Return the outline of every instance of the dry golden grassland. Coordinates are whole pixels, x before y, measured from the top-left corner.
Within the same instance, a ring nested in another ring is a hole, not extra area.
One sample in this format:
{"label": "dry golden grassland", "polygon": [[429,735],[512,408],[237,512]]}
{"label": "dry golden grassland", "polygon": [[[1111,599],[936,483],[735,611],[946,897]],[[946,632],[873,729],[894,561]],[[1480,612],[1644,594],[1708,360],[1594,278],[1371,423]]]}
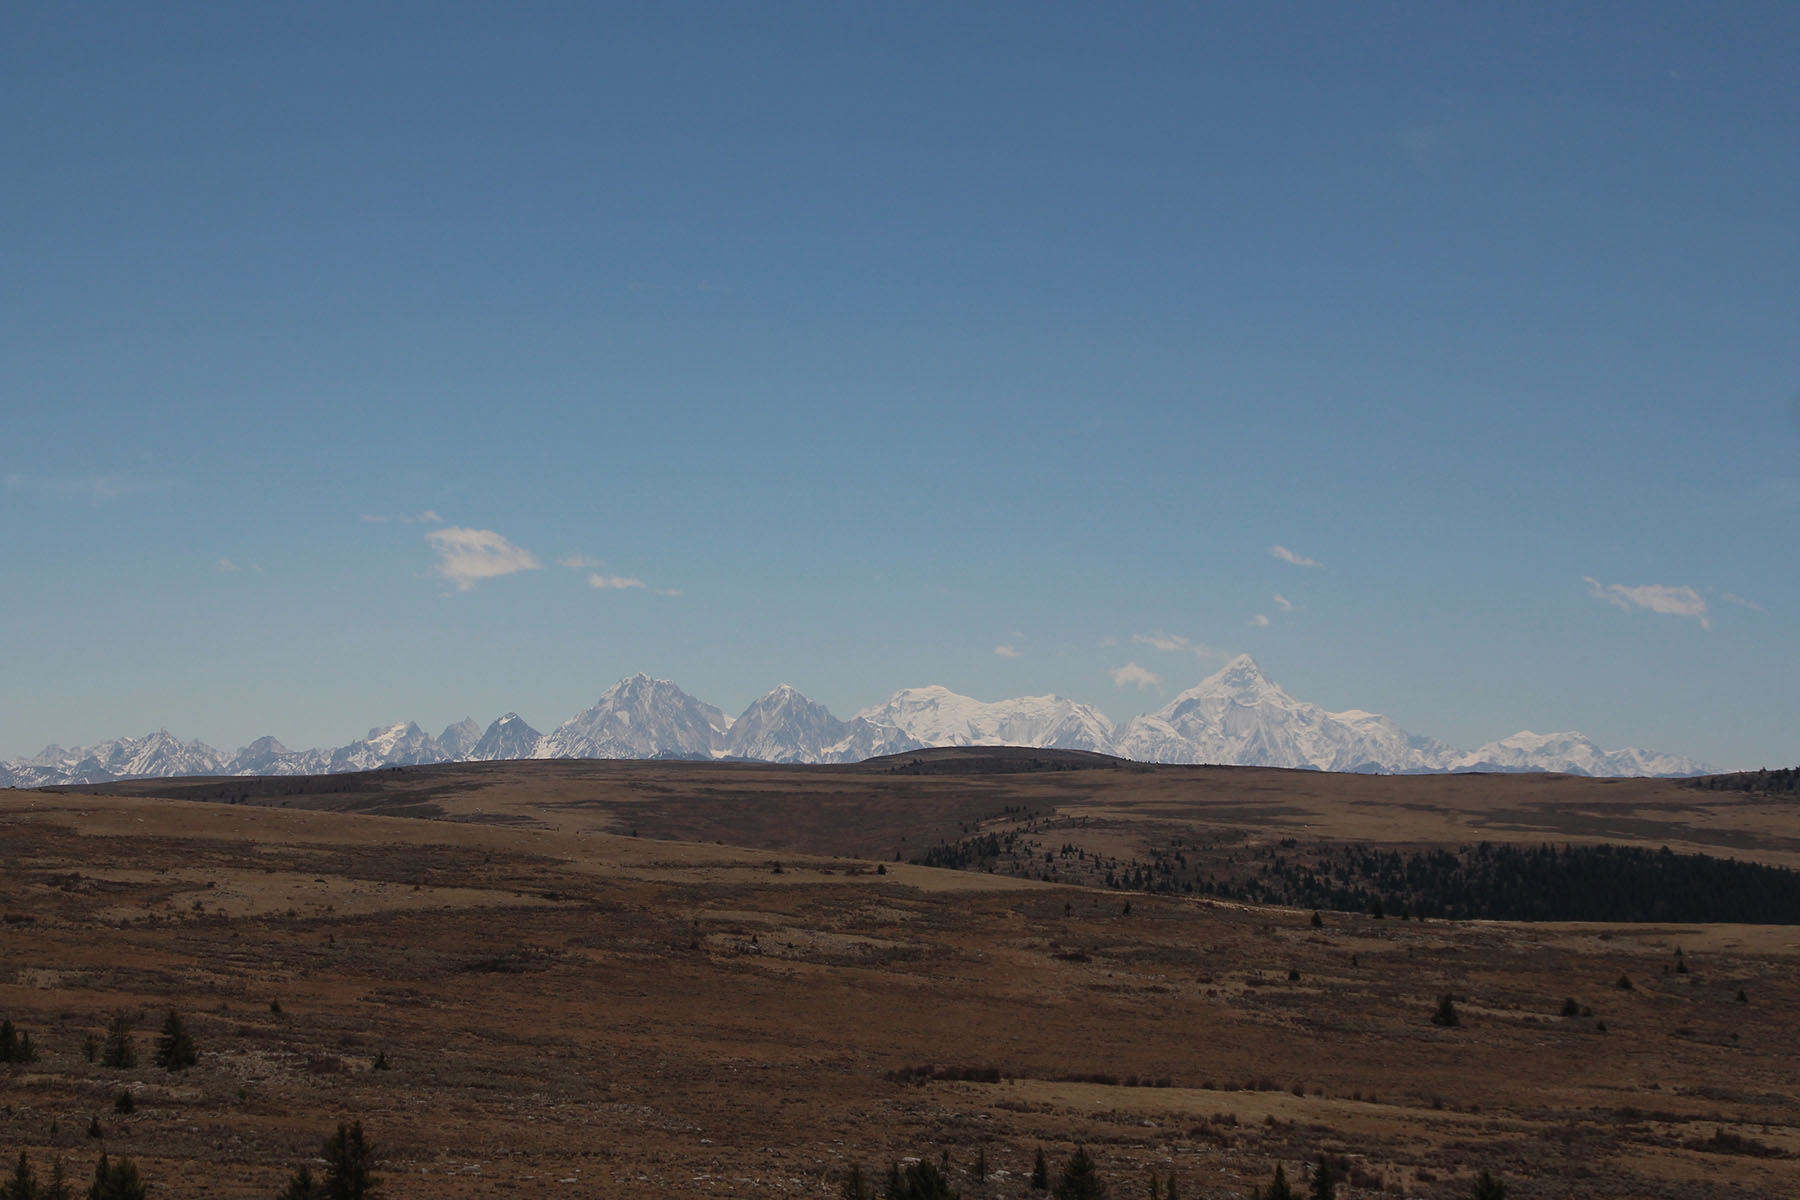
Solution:
{"label": "dry golden grassland", "polygon": [[[387,1196],[834,1196],[850,1163],[878,1173],[902,1155],[941,1159],[964,1196],[1020,1196],[1040,1145],[1054,1164],[1085,1143],[1118,1197],[1147,1193],[1149,1173],[1176,1174],[1183,1196],[1239,1197],[1325,1152],[1354,1170],[1339,1196],[1466,1197],[1474,1171],[1496,1171],[1516,1197],[1782,1197],[1800,1194],[1799,928],[1421,922],[1270,909],[910,867],[893,856],[974,830],[1029,828],[1134,852],[1174,831],[1239,847],[1291,836],[1419,845],[1485,839],[1615,840],[1800,863],[1795,807],[1662,784],[1523,778],[1388,779],[1245,770],[1131,769],[974,774],[662,764],[548,763],[409,769],[350,780],[194,781],[114,787],[131,795],[0,791],[0,1014],[31,1034],[40,1061],[0,1066],[0,1155],[28,1151],[41,1176],[57,1154],[84,1180],[99,1149],[136,1159],[156,1197],[272,1197],[340,1119],[360,1119],[379,1149]],[[134,1021],[143,1066],[119,1072],[85,1061],[80,1046],[122,1012]],[[200,1064],[176,1076],[147,1065],[156,1030],[174,1008],[197,1036]],[[1455,997],[1459,1028],[1429,1021],[1442,994]],[[1570,996],[1593,1015],[1559,1016]]]}

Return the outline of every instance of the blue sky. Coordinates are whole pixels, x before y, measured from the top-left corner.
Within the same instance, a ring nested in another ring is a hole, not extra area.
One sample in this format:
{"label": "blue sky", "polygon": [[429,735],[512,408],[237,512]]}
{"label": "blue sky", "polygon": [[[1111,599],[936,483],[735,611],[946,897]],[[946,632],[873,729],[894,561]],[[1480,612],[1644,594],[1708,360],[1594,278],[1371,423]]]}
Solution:
{"label": "blue sky", "polygon": [[9,5],[0,16],[0,351],[1,757],[161,727],[229,749],[270,731],[292,746],[344,743],[376,723],[520,714],[547,730],[627,673],[649,670],[732,712],[783,680],[842,714],[932,681],[987,699],[1055,690],[1122,717],[1155,707],[1245,650],[1296,696],[1387,713],[1411,730],[1470,747],[1526,727],[1690,754],[1727,768],[1800,762],[1793,668],[1800,660],[1800,143],[1800,7],[1663,5],[433,4]]}

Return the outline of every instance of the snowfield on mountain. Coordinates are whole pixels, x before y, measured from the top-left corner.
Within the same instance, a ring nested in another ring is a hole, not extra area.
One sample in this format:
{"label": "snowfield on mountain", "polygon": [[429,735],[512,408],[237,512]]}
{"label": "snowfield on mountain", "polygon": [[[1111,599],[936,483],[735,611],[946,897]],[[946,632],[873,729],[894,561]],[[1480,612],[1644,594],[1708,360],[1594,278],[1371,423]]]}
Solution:
{"label": "snowfield on mountain", "polygon": [[984,702],[938,686],[903,689],[845,722],[786,683],[755,700],[735,720],[666,680],[635,674],[609,688],[593,706],[544,735],[510,712],[482,731],[467,717],[434,737],[410,721],[373,728],[361,739],[336,749],[291,751],[273,737],[262,737],[229,757],[200,742],[182,742],[166,731],[73,749],[53,745],[34,757],[0,763],[0,786],[32,787],[180,776],[323,774],[442,762],[569,758],[710,760],[740,759],[792,764],[844,763],[929,747],[1002,745],[1092,751],[1150,763],[1242,765],[1386,774],[1457,771],[1550,772],[1601,777],[1700,775],[1712,769],[1684,756],[1632,748],[1608,752],[1580,733],[1517,733],[1468,752],[1409,732],[1385,716],[1357,709],[1334,712],[1287,694],[1244,654],[1158,709],[1116,725],[1092,705],[1053,695]]}

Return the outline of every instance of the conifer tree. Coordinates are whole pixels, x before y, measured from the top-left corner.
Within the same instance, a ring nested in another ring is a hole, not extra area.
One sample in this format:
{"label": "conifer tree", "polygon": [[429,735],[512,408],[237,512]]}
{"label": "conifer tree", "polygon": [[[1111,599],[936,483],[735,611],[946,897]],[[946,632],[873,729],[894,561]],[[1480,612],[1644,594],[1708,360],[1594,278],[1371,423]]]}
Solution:
{"label": "conifer tree", "polygon": [[883,1200],[958,1200],[958,1196],[936,1165],[927,1159],[901,1167],[898,1163],[889,1169]]}
{"label": "conifer tree", "polygon": [[0,1200],[40,1200],[41,1193],[34,1174],[28,1162],[26,1151],[20,1151],[12,1178],[4,1184],[0,1184]]}
{"label": "conifer tree", "polygon": [[1049,1181],[1047,1160],[1043,1149],[1041,1145],[1037,1150],[1029,1182],[1031,1189],[1037,1191],[1047,1191],[1049,1187]]}
{"label": "conifer tree", "polygon": [[1253,1200],[1297,1200],[1289,1184],[1282,1166],[1278,1164],[1272,1181],[1267,1191],[1252,1191]]}
{"label": "conifer tree", "polygon": [[101,1058],[102,1066],[115,1069],[131,1069],[137,1065],[136,1047],[132,1037],[131,1022],[127,1016],[120,1014],[110,1023]]}
{"label": "conifer tree", "polygon": [[157,1066],[171,1072],[179,1072],[196,1064],[198,1056],[194,1040],[177,1013],[173,1009],[168,1013],[152,1059]]}
{"label": "conifer tree", "polygon": [[298,1168],[286,1187],[279,1195],[277,1200],[323,1200],[323,1191],[307,1166],[303,1165]]}
{"label": "conifer tree", "polygon": [[5,1063],[17,1061],[18,1048],[19,1044],[17,1031],[11,1019],[0,1021],[0,1063]]}
{"label": "conifer tree", "polygon": [[1317,1162],[1312,1181],[1312,1200],[1336,1200],[1337,1176],[1327,1158],[1321,1154]]}
{"label": "conifer tree", "polygon": [[72,1200],[72,1192],[66,1176],[66,1170],[63,1158],[59,1157],[53,1161],[49,1182],[41,1187],[39,1193],[39,1200]]}
{"label": "conifer tree", "polygon": [[1054,1192],[1056,1200],[1103,1200],[1107,1193],[1106,1186],[1099,1176],[1093,1158],[1084,1147],[1078,1147],[1064,1167]]}
{"label": "conifer tree", "polygon": [[346,1125],[340,1121],[336,1134],[327,1140],[325,1147],[327,1166],[323,1189],[326,1200],[365,1200],[378,1194],[378,1179],[372,1174],[373,1150],[365,1137],[360,1120]]}
{"label": "conifer tree", "polygon": [[1476,1180],[1471,1194],[1472,1200],[1506,1200],[1506,1188],[1500,1179],[1484,1169]]}
{"label": "conifer tree", "polygon": [[94,1181],[88,1193],[88,1200],[145,1200],[146,1188],[134,1164],[126,1157],[111,1163],[106,1154],[102,1153],[97,1165]]}
{"label": "conifer tree", "polygon": [[[844,1200],[875,1200],[875,1192],[873,1186],[864,1175],[860,1164],[852,1164],[846,1177],[841,1194]],[[305,1198],[290,1198],[284,1197],[283,1200],[305,1200]]]}

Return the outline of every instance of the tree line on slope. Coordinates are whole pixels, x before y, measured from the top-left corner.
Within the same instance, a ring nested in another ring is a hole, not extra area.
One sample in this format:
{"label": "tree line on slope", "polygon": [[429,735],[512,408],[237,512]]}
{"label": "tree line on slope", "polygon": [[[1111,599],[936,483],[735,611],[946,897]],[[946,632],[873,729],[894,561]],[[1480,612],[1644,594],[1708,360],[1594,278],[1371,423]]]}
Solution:
{"label": "tree line on slope", "polygon": [[1705,790],[1781,794],[1794,794],[1800,791],[1800,767],[1771,770],[1765,769],[1699,777],[1687,782],[1689,786]]}
{"label": "tree line on slope", "polygon": [[[381,1182],[373,1172],[374,1150],[359,1122],[341,1123],[324,1144],[325,1174],[316,1180],[308,1166],[299,1167],[275,1200],[378,1200]],[[844,1200],[960,1200],[960,1193],[951,1185],[947,1154],[940,1165],[924,1158],[892,1165],[879,1192],[859,1165],[851,1165],[839,1191]],[[1052,1182],[1045,1153],[1040,1146],[1027,1184],[1032,1192],[1050,1195],[1057,1200],[1106,1200],[1111,1190],[1087,1148],[1078,1146]],[[0,1181],[0,1200],[77,1200],[62,1158],[54,1160],[48,1179],[40,1182],[26,1152],[20,1151],[11,1177]],[[147,1200],[148,1185],[131,1159],[100,1154],[85,1200]],[[1344,1172],[1326,1155],[1307,1165],[1309,1200],[1335,1200]],[[1300,1200],[1279,1163],[1267,1188],[1252,1189],[1251,1200]],[[1165,1179],[1152,1170],[1148,1182],[1149,1200],[1180,1200],[1179,1182],[1172,1169]],[[1470,1200],[1506,1200],[1505,1185],[1484,1169],[1473,1183]],[[985,1185],[989,1175],[985,1150],[980,1151],[971,1172],[978,1184]]]}
{"label": "tree line on slope", "polygon": [[[301,1166],[275,1200],[375,1200],[379,1193],[379,1179],[373,1174],[374,1152],[359,1122],[339,1123],[336,1133],[325,1140],[323,1150],[326,1166],[323,1176],[316,1180],[308,1166]],[[65,1162],[60,1156],[53,1161],[47,1178],[40,1181],[26,1151],[19,1151],[11,1176],[0,1183],[0,1200],[77,1200],[77,1195],[68,1180]],[[86,1200],[146,1200],[148,1186],[130,1157],[113,1158],[103,1152],[98,1158],[92,1182],[85,1193]]]}
{"label": "tree line on slope", "polygon": [[[938,1164],[925,1157],[891,1165],[878,1192],[871,1178],[855,1163],[849,1168],[840,1189],[841,1200],[960,1200],[960,1194],[952,1184],[947,1152]],[[1042,1147],[1038,1148],[1028,1182],[1030,1192],[1052,1196],[1057,1200],[1106,1200],[1112,1191],[1086,1147],[1078,1145],[1052,1182],[1048,1160]],[[1338,1188],[1346,1180],[1343,1163],[1323,1154],[1305,1167],[1307,1200],[1337,1200]],[[1287,1177],[1285,1166],[1278,1164],[1267,1187],[1252,1188],[1250,1200],[1302,1200]],[[1503,1181],[1484,1168],[1472,1182],[1469,1200],[1506,1200],[1507,1190]],[[1181,1200],[1178,1178],[1172,1168],[1165,1178],[1153,1170],[1148,1175],[1147,1193],[1150,1200]],[[968,1173],[985,1191],[989,1173],[985,1150],[981,1150]]]}
{"label": "tree line on slope", "polygon": [[1406,854],[1353,845],[1325,847],[1314,863],[1273,854],[1250,887],[1239,890],[1265,902],[1304,907],[1440,918],[1557,921],[1800,924],[1800,872],[1757,863],[1611,844],[1525,846],[1483,843],[1454,852],[1440,849]]}
{"label": "tree line on slope", "polygon": [[1800,871],[1739,860],[1612,844],[1524,846],[1494,843],[1407,852],[1359,845],[1326,843],[1300,850],[1292,838],[1277,846],[1232,855],[1217,874],[1179,848],[1150,850],[1147,859],[1112,860],[1068,846],[1040,854],[1031,841],[1012,832],[981,834],[927,848],[912,859],[920,865],[992,872],[1048,880],[1063,877],[1053,863],[1079,857],[1086,872],[1070,882],[1092,881],[1118,890],[1203,896],[1292,907],[1438,918],[1538,921],[1800,923]]}

